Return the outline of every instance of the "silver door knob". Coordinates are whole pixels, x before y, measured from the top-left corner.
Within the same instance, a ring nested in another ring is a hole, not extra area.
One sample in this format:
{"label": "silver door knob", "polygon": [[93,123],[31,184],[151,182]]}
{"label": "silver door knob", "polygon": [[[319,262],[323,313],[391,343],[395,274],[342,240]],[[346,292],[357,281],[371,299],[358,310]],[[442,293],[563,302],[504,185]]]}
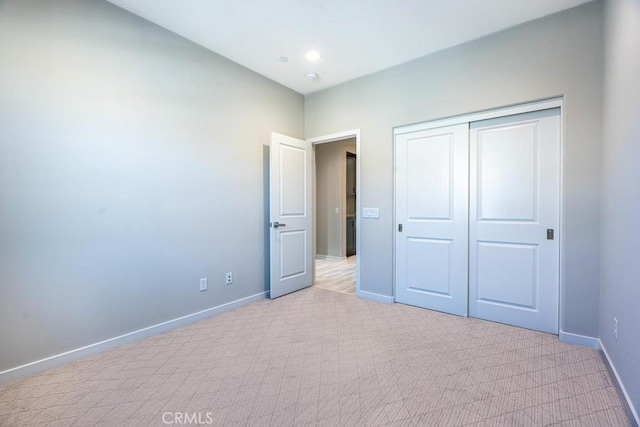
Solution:
{"label": "silver door knob", "polygon": [[285,224],[284,224],[277,222],[275,222],[272,224],[273,228],[277,228],[284,227],[287,225]]}

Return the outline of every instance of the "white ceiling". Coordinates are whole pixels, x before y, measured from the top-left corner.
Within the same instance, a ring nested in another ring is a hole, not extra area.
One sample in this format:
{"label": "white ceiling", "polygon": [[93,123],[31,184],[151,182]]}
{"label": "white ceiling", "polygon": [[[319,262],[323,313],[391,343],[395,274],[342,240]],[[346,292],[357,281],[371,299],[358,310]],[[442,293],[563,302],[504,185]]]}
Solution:
{"label": "white ceiling", "polygon": [[[591,0],[123,0],[107,0],[114,4],[174,32],[300,93],[307,94],[435,52],[534,19],[585,3]],[[319,50],[321,57],[315,64],[305,59],[305,53],[311,49]],[[308,72],[318,73],[320,80],[308,81],[305,77]],[[289,58],[287,63],[278,60],[282,56]]]}

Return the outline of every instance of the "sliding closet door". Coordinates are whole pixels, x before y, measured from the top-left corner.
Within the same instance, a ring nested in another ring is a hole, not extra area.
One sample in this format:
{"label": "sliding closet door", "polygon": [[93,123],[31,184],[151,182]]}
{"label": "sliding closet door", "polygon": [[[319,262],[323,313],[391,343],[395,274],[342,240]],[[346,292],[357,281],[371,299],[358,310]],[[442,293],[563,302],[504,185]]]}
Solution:
{"label": "sliding closet door", "polygon": [[470,123],[470,207],[469,230],[469,311],[470,316],[552,333],[558,333],[559,259],[560,120],[559,108]]}
{"label": "sliding closet door", "polygon": [[467,316],[468,276],[468,124],[464,124],[396,135],[396,257],[395,300],[399,302],[459,315]]}

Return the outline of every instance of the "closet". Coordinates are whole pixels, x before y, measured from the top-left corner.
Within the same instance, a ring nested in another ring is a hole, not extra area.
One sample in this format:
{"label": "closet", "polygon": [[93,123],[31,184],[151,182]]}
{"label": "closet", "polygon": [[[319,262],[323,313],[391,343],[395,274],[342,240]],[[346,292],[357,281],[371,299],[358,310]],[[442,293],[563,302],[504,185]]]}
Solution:
{"label": "closet", "polygon": [[427,123],[395,129],[395,300],[399,302],[458,315],[475,317],[551,333],[558,333],[560,234],[560,163],[561,155],[560,108],[549,108],[514,114],[508,112],[471,116],[467,122],[462,119]]}

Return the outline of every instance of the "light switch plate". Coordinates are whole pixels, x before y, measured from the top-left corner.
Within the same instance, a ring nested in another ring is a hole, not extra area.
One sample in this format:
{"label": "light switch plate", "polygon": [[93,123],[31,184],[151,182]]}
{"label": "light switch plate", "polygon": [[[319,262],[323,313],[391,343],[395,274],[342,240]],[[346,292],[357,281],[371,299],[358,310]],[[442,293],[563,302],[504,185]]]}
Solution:
{"label": "light switch plate", "polygon": [[379,208],[363,208],[363,218],[379,219]]}

